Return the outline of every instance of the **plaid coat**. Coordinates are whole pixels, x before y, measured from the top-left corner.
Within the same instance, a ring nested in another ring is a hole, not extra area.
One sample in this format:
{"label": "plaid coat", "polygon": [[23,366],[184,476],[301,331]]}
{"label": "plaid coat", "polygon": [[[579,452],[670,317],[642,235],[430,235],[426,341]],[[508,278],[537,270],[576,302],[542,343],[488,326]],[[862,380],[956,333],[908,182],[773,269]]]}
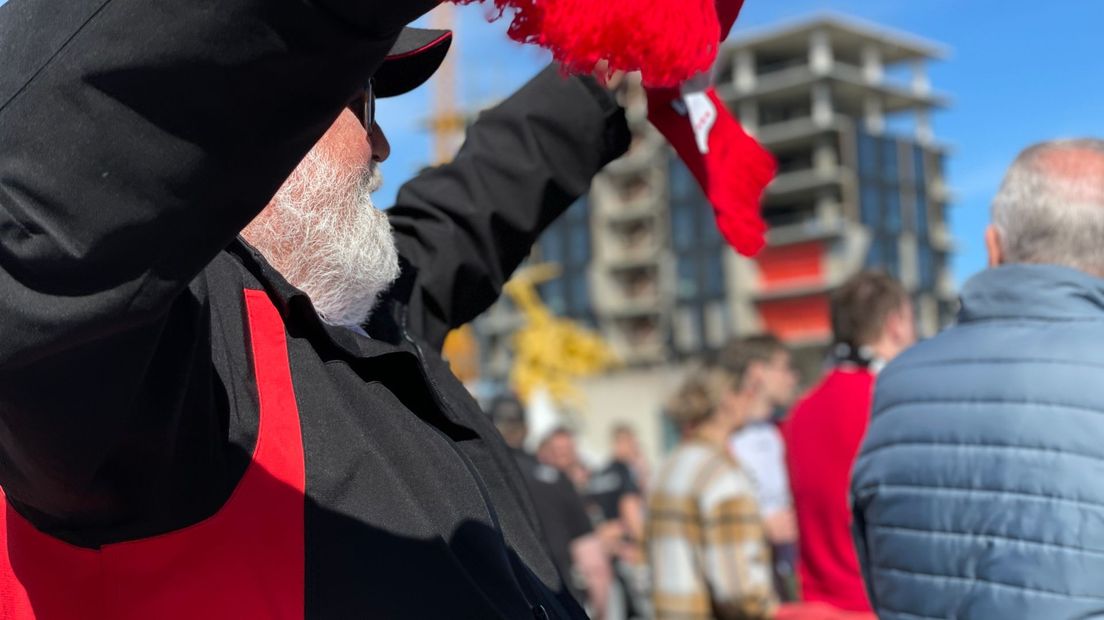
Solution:
{"label": "plaid coat", "polygon": [[777,605],[772,588],[769,553],[751,483],[736,461],[723,448],[695,439],[682,443],[664,462],[649,501],[646,545],[653,572],[653,596],[657,620],[712,618],[766,618],[772,616]]}

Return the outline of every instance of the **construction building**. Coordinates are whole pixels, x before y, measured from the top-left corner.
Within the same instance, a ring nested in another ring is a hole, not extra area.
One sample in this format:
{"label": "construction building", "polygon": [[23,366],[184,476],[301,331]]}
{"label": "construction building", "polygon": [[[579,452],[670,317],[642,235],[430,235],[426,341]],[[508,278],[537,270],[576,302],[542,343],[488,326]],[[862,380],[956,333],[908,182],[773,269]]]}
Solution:
{"label": "construction building", "polygon": [[[777,158],[780,172],[764,197],[763,214],[771,228],[766,249],[754,259],[740,257],[724,243],[714,224],[711,209],[691,174],[646,120],[642,93],[630,91],[628,108],[635,139],[628,155],[613,163],[596,179],[591,192],[543,234],[532,260],[559,264],[562,275],[541,285],[541,295],[550,309],[596,328],[626,364],[616,375],[587,381],[594,396],[581,417],[587,421],[655,417],[679,367],[719,347],[727,338],[770,331],[790,345],[806,380],[815,377],[830,341],[827,294],[860,268],[879,268],[899,278],[915,297],[919,333],[929,335],[950,320],[955,299],[948,257],[953,248],[945,216],[949,196],[944,180],[945,147],[936,140],[929,119],[948,99],[931,88],[925,66],[945,53],[937,44],[833,15],[811,19],[732,39],[722,47],[716,67],[717,92],[741,121]],[[519,319],[502,303],[475,324],[481,343],[484,379],[502,378],[509,369],[508,335]],[[618,418],[624,399],[641,401]]]}

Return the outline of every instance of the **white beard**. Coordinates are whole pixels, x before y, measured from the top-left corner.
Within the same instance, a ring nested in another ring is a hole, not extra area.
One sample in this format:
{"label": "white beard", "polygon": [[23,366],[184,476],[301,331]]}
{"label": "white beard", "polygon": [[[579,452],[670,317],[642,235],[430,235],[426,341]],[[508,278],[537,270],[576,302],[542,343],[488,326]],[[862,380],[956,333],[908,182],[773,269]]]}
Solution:
{"label": "white beard", "polygon": [[395,240],[386,214],[375,208],[371,195],[383,182],[375,162],[364,166],[342,166],[312,150],[277,193],[270,204],[242,233],[290,283],[308,295],[322,319],[331,325],[356,326],[367,321],[380,296],[398,278],[400,271]]}

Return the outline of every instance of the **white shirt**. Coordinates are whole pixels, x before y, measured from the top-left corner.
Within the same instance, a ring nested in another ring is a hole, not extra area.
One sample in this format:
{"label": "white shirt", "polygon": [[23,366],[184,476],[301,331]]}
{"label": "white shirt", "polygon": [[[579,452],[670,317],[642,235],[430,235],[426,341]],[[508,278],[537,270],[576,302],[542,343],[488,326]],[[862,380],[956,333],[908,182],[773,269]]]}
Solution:
{"label": "white shirt", "polygon": [[732,436],[729,445],[729,449],[753,482],[761,514],[765,517],[779,510],[788,509],[792,506],[788,475],[785,460],[785,446],[780,432],[776,425],[764,421],[747,425]]}

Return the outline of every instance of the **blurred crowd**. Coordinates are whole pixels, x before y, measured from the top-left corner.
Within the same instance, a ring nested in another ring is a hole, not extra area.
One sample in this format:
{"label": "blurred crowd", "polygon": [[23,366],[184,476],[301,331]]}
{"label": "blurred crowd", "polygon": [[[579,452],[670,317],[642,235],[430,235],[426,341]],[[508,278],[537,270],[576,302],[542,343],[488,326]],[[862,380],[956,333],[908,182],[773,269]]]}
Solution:
{"label": "blurred crowd", "polygon": [[[541,435],[532,454],[524,450],[528,433],[524,407],[513,395],[500,396],[489,405],[490,414],[516,455],[559,567],[595,618],[620,619],[706,615],[717,605],[733,605],[722,617],[769,617],[785,602],[821,601],[841,610],[868,611],[858,564],[851,549],[847,497],[849,471],[865,427],[875,372],[914,340],[911,303],[901,284],[881,273],[861,273],[836,293],[831,304],[837,341],[824,378],[794,405],[799,381],[785,345],[771,334],[731,340],[712,360],[703,360],[666,404],[665,413],[680,430],[681,441],[653,475],[631,425],[617,425],[609,436],[609,463],[593,470],[583,461],[573,430],[560,426]],[[700,581],[705,588],[687,590],[683,584]]]}
{"label": "blurred crowd", "polygon": [[561,568],[594,618],[815,618],[1070,617],[1099,608],[1101,599],[1084,572],[1099,574],[1099,542],[1082,528],[1102,518],[1088,474],[1101,463],[1100,398],[1094,398],[1093,372],[1104,366],[1097,342],[1104,333],[1104,218],[1104,141],[1074,140],[1040,144],[1021,153],[1003,183],[986,236],[990,268],[965,284],[957,324],[917,347],[913,301],[902,283],[881,272],[859,272],[831,294],[832,343],[820,377],[800,393],[789,350],[770,333],[730,341],[711,359],[698,361],[663,410],[680,431],[680,441],[652,472],[629,425],[616,427],[609,438],[611,461],[596,470],[585,466],[570,428],[556,428],[539,439],[534,455],[524,453],[525,415],[521,403],[507,396],[493,402],[491,413],[516,455]]}

